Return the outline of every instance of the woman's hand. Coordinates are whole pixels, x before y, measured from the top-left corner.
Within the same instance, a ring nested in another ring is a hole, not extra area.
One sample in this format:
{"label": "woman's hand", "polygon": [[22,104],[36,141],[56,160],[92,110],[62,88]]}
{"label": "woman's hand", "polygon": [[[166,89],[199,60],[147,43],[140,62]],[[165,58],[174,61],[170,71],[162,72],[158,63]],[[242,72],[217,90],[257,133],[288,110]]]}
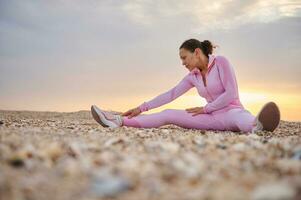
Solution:
{"label": "woman's hand", "polygon": [[126,117],[130,118],[134,117],[140,114],[141,112],[140,108],[138,107],[131,109],[123,113],[122,112],[122,116],[128,116]]}
{"label": "woman's hand", "polygon": [[191,116],[195,116],[200,114],[204,114],[205,113],[203,107],[192,107],[194,108],[189,108],[185,110],[189,113],[195,113]]}

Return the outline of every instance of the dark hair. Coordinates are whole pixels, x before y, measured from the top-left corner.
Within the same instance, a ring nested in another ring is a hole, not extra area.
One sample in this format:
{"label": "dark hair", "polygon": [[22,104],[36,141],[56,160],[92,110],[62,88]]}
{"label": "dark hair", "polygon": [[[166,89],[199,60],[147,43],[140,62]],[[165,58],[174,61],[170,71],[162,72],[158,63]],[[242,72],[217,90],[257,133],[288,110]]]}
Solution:
{"label": "dark hair", "polygon": [[196,48],[200,48],[204,54],[204,56],[205,54],[208,58],[210,53],[211,55],[213,51],[213,48],[215,48],[209,40],[205,40],[202,42],[196,39],[190,39],[183,42],[179,49],[183,48],[193,53],[194,52]]}

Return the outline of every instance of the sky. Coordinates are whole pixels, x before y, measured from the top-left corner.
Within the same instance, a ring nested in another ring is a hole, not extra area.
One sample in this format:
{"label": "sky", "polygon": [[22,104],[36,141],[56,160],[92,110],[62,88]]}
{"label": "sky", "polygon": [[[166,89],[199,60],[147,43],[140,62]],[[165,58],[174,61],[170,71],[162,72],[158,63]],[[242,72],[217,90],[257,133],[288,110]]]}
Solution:
{"label": "sky", "polygon": [[[208,39],[218,46],[214,54],[226,56],[234,68],[238,82],[241,100],[244,106],[255,115],[266,102],[274,101],[280,106],[282,120],[301,121],[301,0],[213,0],[209,2],[204,0],[80,0],[26,0],[0,0],[0,110],[26,110],[67,112],[90,109],[90,105],[95,104],[104,109],[122,111],[135,107],[174,87],[188,72],[181,64],[178,50],[183,41],[192,38],[203,40]],[[167,108],[182,109],[199,106],[204,106],[206,102],[193,89],[173,102],[151,111],[156,112]]]}

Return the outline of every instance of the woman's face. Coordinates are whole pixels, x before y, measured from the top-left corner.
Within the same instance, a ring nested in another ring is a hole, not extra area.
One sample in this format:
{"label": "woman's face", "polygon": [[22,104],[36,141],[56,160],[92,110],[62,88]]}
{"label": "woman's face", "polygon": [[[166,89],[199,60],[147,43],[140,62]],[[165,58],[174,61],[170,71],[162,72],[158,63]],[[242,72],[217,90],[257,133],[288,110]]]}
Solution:
{"label": "woman's face", "polygon": [[180,57],[182,61],[182,64],[190,71],[197,67],[202,67],[205,62],[205,56],[201,50],[202,49],[197,48],[193,53],[188,50],[184,48],[181,48],[179,52]]}

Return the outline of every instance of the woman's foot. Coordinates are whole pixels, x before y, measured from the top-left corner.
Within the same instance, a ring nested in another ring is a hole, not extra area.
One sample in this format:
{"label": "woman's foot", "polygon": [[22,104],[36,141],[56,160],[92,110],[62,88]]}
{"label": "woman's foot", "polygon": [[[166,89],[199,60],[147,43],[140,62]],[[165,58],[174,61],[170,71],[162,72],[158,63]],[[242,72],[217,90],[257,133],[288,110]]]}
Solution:
{"label": "woman's foot", "polygon": [[271,131],[271,132],[275,130],[279,124],[280,120],[280,112],[278,106],[273,102],[269,102],[263,106],[261,110],[256,117],[255,122],[256,123],[255,126],[252,131],[253,133],[259,131],[265,130],[266,131]]}
{"label": "woman's foot", "polygon": [[119,115],[113,114],[109,112],[104,111],[98,108],[97,106],[93,105],[91,107],[91,112],[93,117],[98,123],[104,127],[109,127],[114,128],[121,127],[122,125],[122,117]]}

